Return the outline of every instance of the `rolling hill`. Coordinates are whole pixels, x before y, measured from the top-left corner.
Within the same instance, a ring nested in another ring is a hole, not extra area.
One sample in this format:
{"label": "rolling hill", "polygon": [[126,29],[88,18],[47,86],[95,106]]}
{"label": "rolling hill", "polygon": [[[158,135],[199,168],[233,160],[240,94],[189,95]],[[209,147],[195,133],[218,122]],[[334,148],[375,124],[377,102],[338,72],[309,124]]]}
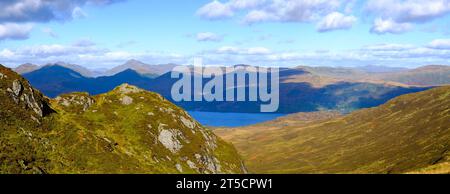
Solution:
{"label": "rolling hill", "polygon": [[431,86],[450,85],[450,66],[438,65],[430,65],[406,71],[374,75],[374,79],[381,79],[386,81],[390,81],[397,82],[409,85],[418,86]]}
{"label": "rolling hill", "polygon": [[242,128],[216,129],[215,133],[226,140],[232,142],[244,158],[250,173],[450,173],[449,163],[450,159],[450,86],[445,86],[417,93],[402,95],[380,106],[368,109],[359,110],[345,116],[327,112],[323,113],[300,113],[300,115],[293,115],[270,122]]}
{"label": "rolling hill", "polygon": [[53,174],[66,173],[74,174],[97,173],[245,173],[245,168],[239,156],[233,146],[223,141],[190,117],[185,111],[169,102],[160,95],[124,83],[109,92],[90,97],[87,93],[71,93],[62,95],[50,100],[31,86],[29,82],[11,70],[0,65],[0,135],[0,173],[49,173]]}
{"label": "rolling hill", "polygon": [[[383,83],[400,86],[441,86],[450,84],[450,66],[442,65],[429,65],[413,69],[408,69],[372,66],[366,66],[353,68],[337,67],[316,67],[298,66],[297,68],[311,73],[313,76],[322,78],[330,83],[333,83],[341,81],[354,82]],[[303,80],[301,75],[293,75],[289,80],[290,82],[294,82],[298,80],[302,81]]]}

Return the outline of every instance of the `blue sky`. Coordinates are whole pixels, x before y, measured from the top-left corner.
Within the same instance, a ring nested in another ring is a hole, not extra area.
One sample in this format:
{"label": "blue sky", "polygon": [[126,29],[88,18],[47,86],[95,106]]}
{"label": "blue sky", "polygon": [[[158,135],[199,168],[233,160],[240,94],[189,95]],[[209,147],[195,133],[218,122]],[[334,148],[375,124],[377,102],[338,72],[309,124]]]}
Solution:
{"label": "blue sky", "polygon": [[260,65],[294,66],[301,65],[322,66],[352,66],[375,65],[414,67],[430,64],[450,64],[450,0],[379,0],[375,1],[337,0],[225,0],[218,1],[206,0],[187,1],[183,0],[64,0],[53,1],[33,0],[9,0],[0,3],[0,63],[13,67],[23,63],[45,64],[60,61],[78,64],[91,68],[103,68],[119,65],[130,59],[137,59],[150,64],[176,63],[181,64],[188,64],[193,57],[203,57],[208,64],[231,65],[241,63]]}

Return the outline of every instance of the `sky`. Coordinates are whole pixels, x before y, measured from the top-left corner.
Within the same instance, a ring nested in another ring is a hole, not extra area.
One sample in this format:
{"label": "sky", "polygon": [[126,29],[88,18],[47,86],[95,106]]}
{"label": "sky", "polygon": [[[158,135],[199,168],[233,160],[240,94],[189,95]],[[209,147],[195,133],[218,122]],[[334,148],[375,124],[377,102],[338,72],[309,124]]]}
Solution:
{"label": "sky", "polygon": [[143,0],[1,0],[0,5],[0,63],[12,67],[25,63],[42,64],[53,63],[61,61],[81,65],[91,69],[108,68],[122,64],[131,59],[137,59],[149,64],[164,64],[168,63],[189,64],[194,57],[202,57],[205,63],[211,65],[223,65],[248,64],[266,66],[355,66],[378,65],[412,68],[432,64],[450,64],[450,0],[276,0]]}

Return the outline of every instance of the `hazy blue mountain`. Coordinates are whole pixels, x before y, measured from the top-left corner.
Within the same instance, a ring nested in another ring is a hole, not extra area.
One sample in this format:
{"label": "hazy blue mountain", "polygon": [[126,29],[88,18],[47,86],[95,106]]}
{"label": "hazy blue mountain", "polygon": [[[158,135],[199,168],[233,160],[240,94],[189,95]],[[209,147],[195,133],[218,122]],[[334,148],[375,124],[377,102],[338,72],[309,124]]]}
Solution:
{"label": "hazy blue mountain", "polygon": [[83,76],[79,73],[67,68],[57,65],[50,66],[45,66],[35,71],[28,73],[22,75],[31,82],[30,83],[46,95],[50,97],[55,97],[60,94],[73,92],[80,91],[86,91],[92,85],[91,78],[87,78]]}
{"label": "hazy blue mountain", "polygon": [[16,72],[20,74],[23,74],[31,72],[36,70],[40,68],[39,66],[34,64],[28,63],[20,65],[19,66],[13,69]]}
{"label": "hazy blue mountain", "polygon": [[126,70],[115,75],[92,78],[85,77],[79,73],[67,68],[57,65],[52,66],[46,66],[40,69],[23,75],[26,79],[28,79],[32,85],[41,91],[46,95],[50,97],[55,97],[62,94],[73,92],[87,92],[93,95],[107,92],[124,83],[132,84],[140,87],[145,86],[152,80],[132,70]]}
{"label": "hazy blue mountain", "polygon": [[85,77],[95,77],[94,73],[91,70],[79,65],[73,64],[62,62],[56,62],[58,63],[53,63],[45,65],[44,67],[47,66],[61,66],[72,70],[84,76]]}
{"label": "hazy blue mountain", "polygon": [[50,66],[58,66],[67,68],[72,70],[84,76],[85,77],[94,77],[97,75],[94,72],[82,66],[74,64],[71,64],[63,62],[57,62],[55,63],[51,63],[44,65],[37,65],[29,63],[23,64],[13,69],[16,72],[20,74],[24,74],[33,72],[42,68]]}
{"label": "hazy blue mountain", "polygon": [[[357,82],[340,82],[334,83],[321,87],[316,87],[307,82],[293,83],[288,83],[280,82],[280,104],[278,113],[309,112],[323,110],[338,110],[342,112],[349,112],[358,109],[371,107],[380,105],[395,97],[400,95],[429,89],[429,87],[404,87],[384,84]],[[24,74],[24,77],[29,80],[32,85],[50,97],[54,97],[64,93],[77,92],[87,92],[92,95],[103,93],[111,90],[124,83],[132,84],[147,90],[159,93],[168,99],[173,101],[171,94],[172,85],[179,80],[171,78],[171,73],[169,72],[156,78],[151,78],[144,76],[133,70],[129,69],[112,76],[106,76],[94,78],[88,78],[70,69],[56,65],[45,67],[30,73]],[[191,101],[187,102],[173,102],[187,110],[196,111],[235,112],[246,112],[251,113],[260,112],[260,105],[268,103],[259,101],[255,102],[210,102],[202,101],[200,102]],[[280,70],[280,76],[281,80],[292,75],[309,73],[301,69],[287,69],[284,68]],[[255,86],[244,85],[247,92],[250,88]],[[203,84],[205,84],[211,79],[203,79]]]}
{"label": "hazy blue mountain", "polygon": [[104,75],[111,76],[126,70],[129,69],[133,70],[137,72],[142,75],[144,75],[148,77],[156,77],[168,72],[172,70],[176,65],[174,64],[153,65],[147,64],[133,59],[128,61],[124,64],[113,68],[107,71],[106,71]]}

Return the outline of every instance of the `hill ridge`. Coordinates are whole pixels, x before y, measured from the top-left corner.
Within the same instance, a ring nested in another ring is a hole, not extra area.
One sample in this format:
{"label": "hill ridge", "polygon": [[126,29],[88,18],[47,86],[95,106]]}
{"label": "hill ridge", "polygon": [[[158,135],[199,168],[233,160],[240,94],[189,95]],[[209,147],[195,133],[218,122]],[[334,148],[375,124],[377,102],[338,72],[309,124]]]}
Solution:
{"label": "hill ridge", "polygon": [[[52,99],[48,99],[30,86],[26,80],[11,70],[0,66],[0,106],[8,108],[0,110],[0,173],[164,173],[245,173],[245,168],[239,156],[233,146],[223,141],[198,123],[185,111],[169,102],[160,95],[128,84],[123,84],[106,93],[91,96],[87,93],[80,92],[64,94]],[[52,112],[36,111],[36,107],[42,108],[46,106],[51,107]],[[33,96],[28,95],[32,90]]]}
{"label": "hill ridge", "polygon": [[[434,165],[448,162],[449,158],[444,156],[450,145],[450,86],[443,86],[425,91],[403,95],[393,99],[380,106],[356,111],[345,116],[309,122],[296,121],[288,117],[264,124],[264,131],[260,125],[231,129],[221,129],[215,130],[216,134],[233,143],[244,158],[250,171],[256,173],[405,173],[417,171]],[[445,172],[450,172],[448,167]],[[441,172],[446,170],[441,168]]]}

